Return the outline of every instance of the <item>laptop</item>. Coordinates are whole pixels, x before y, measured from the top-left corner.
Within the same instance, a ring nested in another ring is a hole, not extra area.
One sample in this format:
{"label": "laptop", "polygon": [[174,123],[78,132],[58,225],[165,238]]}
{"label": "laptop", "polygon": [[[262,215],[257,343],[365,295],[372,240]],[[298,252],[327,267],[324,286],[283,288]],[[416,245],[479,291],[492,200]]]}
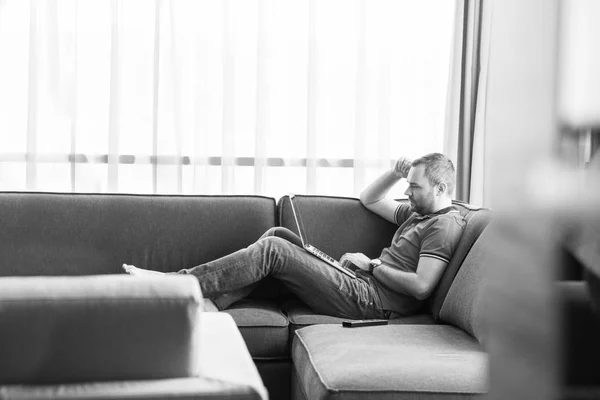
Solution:
{"label": "laptop", "polygon": [[294,203],[294,195],[290,193],[289,197],[292,210],[301,241],[303,248],[309,253],[320,259],[341,272],[353,278],[357,277],[354,271],[347,267],[343,265],[332,257],[319,250],[310,244],[308,243],[299,212],[296,205]]}

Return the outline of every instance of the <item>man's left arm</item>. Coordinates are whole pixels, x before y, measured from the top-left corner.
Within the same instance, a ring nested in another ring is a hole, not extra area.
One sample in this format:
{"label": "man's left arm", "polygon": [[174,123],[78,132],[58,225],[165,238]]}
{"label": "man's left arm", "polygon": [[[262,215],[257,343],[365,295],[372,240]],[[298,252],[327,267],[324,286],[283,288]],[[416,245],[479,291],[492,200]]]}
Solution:
{"label": "man's left arm", "polygon": [[[431,295],[445,269],[447,262],[441,259],[427,256],[420,256],[416,272],[408,272],[402,271],[385,264],[382,264],[373,270],[373,276],[392,290],[415,297],[416,299],[423,300]],[[340,259],[340,263],[347,259],[364,271],[369,271],[371,267],[369,258],[363,254],[359,253],[347,253]]]}
{"label": "man's left arm", "polygon": [[374,269],[373,274],[378,281],[383,283],[392,290],[412,296],[419,300],[424,300],[432,294],[446,267],[447,262],[437,258],[422,256],[419,260],[416,272],[407,272],[396,269],[385,264],[382,264]]}
{"label": "man's left arm", "polygon": [[419,300],[423,300],[431,296],[456,248],[464,229],[464,221],[458,221],[451,218],[437,218],[431,225],[427,227],[421,240],[420,256],[415,272],[405,271],[383,264],[373,270],[373,274],[376,279],[391,289],[414,297]]}

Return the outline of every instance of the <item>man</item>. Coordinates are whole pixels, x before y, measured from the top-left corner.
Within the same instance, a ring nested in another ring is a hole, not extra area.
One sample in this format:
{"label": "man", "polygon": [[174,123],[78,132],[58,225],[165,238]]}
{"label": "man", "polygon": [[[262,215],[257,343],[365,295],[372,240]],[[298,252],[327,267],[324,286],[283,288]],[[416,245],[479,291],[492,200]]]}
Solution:
{"label": "man", "polygon": [[[214,261],[189,269],[182,270],[176,273],[191,274],[197,277],[204,296],[209,299],[208,304],[219,311],[247,295],[265,276],[272,276],[280,281],[316,312],[350,319],[387,319],[392,312],[402,315],[408,315],[417,311],[434,290],[455,249],[466,224],[457,210],[452,207],[451,196],[455,185],[454,166],[443,154],[433,153],[411,162],[405,158],[400,158],[393,168],[382,175],[361,193],[360,200],[365,207],[391,222],[397,223],[399,227],[389,247],[385,248],[378,259],[372,260],[362,253],[347,253],[342,256],[341,262],[350,261],[358,267],[357,278],[349,277],[300,248],[300,239],[286,228],[272,228],[256,242],[248,247]],[[400,203],[386,197],[390,189],[404,177],[410,184],[405,192],[410,204]],[[124,264],[125,271],[133,275],[162,274],[158,272],[145,270]]]}

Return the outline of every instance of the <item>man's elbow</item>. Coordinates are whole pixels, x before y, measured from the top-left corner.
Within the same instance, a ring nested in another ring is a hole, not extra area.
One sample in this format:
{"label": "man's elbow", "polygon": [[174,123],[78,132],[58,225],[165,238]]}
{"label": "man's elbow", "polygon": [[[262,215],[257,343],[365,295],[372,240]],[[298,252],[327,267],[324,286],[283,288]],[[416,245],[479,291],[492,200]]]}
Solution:
{"label": "man's elbow", "polygon": [[370,197],[363,192],[362,192],[359,197],[359,199],[362,205],[367,208],[367,209],[372,210],[372,205],[377,202],[369,198]]}
{"label": "man's elbow", "polygon": [[433,287],[431,287],[431,285],[421,283],[417,284],[415,289],[413,295],[417,300],[425,300],[429,298],[433,292]]}
{"label": "man's elbow", "polygon": [[359,198],[359,199],[363,206],[367,207],[369,203],[368,204],[368,199],[365,193],[365,191],[364,191],[360,193]]}

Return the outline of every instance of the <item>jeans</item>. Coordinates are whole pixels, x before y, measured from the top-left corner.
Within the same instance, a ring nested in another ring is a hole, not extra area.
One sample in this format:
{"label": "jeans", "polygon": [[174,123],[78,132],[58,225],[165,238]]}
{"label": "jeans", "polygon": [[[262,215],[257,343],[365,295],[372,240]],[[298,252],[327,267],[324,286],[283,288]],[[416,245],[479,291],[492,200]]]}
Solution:
{"label": "jeans", "polygon": [[316,312],[338,317],[356,319],[387,319],[391,313],[382,308],[375,280],[370,274],[359,270],[356,279],[347,276],[304,250],[298,236],[284,228],[272,228],[252,245],[216,260],[188,269],[177,271],[181,274],[190,274],[197,277],[204,297],[213,299],[217,307],[222,310],[232,303],[248,295],[263,278],[271,276],[285,284],[291,292]]}

